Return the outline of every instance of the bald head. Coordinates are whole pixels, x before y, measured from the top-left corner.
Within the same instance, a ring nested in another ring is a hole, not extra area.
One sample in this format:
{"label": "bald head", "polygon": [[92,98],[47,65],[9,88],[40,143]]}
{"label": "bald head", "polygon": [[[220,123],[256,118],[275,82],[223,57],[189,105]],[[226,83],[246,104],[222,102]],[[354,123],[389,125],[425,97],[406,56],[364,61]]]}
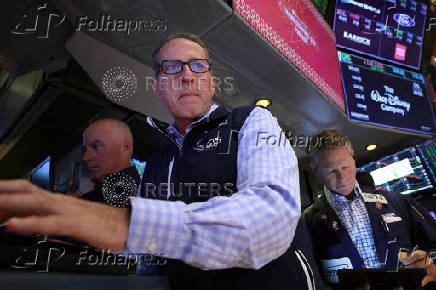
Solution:
{"label": "bald head", "polygon": [[94,122],[87,127],[83,134],[83,160],[86,164],[91,174],[91,179],[101,182],[105,176],[118,172],[126,168],[130,167],[130,162],[133,151],[133,139],[131,131],[125,123],[114,119],[102,119]]}

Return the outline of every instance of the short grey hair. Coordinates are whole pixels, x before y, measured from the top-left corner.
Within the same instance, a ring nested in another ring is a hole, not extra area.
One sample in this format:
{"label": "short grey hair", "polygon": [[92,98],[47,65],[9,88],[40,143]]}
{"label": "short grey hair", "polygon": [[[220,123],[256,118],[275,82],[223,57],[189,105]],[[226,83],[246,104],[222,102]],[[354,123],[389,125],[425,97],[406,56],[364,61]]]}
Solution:
{"label": "short grey hair", "polygon": [[203,41],[202,41],[198,35],[190,33],[174,33],[176,34],[172,34],[160,42],[158,46],[153,50],[152,54],[152,58],[153,68],[155,72],[156,77],[157,77],[159,72],[160,64],[158,57],[160,51],[164,45],[173,40],[179,38],[186,39],[195,43],[202,47],[205,53],[206,57],[206,59],[210,60],[210,55],[206,46]]}
{"label": "short grey hair", "polygon": [[342,147],[346,147],[350,154],[353,155],[354,151],[351,142],[347,136],[336,130],[324,130],[319,132],[315,135],[311,137],[308,146],[307,151],[311,157],[313,164],[318,165],[319,160],[317,154],[320,151],[333,148]]}

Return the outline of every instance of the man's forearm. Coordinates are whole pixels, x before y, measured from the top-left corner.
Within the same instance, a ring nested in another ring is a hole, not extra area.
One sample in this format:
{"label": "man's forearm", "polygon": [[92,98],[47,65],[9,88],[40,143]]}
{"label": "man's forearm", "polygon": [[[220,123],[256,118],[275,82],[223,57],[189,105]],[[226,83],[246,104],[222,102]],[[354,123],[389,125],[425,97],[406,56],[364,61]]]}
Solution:
{"label": "man's forearm", "polygon": [[291,243],[299,216],[298,212],[292,210],[279,193],[266,186],[258,188],[251,188],[235,194],[231,197],[215,197],[205,202],[186,205],[181,202],[171,202],[136,198],[132,203],[132,214],[129,233],[128,249],[133,252],[151,252],[161,254],[169,258],[178,259],[198,267],[210,269],[219,269],[235,267],[248,268],[259,268],[283,254]]}

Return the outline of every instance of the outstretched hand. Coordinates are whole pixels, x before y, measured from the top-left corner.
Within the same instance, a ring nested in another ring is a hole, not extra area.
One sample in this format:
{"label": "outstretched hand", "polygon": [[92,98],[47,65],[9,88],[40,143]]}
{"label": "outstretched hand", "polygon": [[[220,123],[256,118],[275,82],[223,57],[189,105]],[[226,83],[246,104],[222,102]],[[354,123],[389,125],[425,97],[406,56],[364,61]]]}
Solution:
{"label": "outstretched hand", "polygon": [[404,268],[423,268],[426,266],[427,252],[421,250],[417,250],[412,253],[402,252],[399,253],[399,259],[401,263],[406,267]]}
{"label": "outstretched hand", "polygon": [[67,236],[71,238],[85,242],[94,247],[116,251],[124,249],[127,241],[130,216],[128,209],[118,208],[103,204],[83,200],[60,194],[51,193],[36,186],[25,180],[0,180],[0,222],[7,222],[7,230],[13,233],[28,234],[43,234]]}

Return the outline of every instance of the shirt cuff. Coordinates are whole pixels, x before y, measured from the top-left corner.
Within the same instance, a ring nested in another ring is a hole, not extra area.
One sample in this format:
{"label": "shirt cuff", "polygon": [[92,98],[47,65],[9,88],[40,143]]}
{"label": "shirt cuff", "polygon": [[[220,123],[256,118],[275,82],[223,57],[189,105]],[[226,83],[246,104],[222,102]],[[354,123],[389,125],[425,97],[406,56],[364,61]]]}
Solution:
{"label": "shirt cuff", "polygon": [[127,245],[129,251],[137,253],[156,253],[172,259],[183,259],[188,247],[190,240],[190,232],[185,228],[186,216],[184,212],[185,204],[182,202],[172,202],[148,199],[136,197],[131,200],[131,209],[132,207]]}

